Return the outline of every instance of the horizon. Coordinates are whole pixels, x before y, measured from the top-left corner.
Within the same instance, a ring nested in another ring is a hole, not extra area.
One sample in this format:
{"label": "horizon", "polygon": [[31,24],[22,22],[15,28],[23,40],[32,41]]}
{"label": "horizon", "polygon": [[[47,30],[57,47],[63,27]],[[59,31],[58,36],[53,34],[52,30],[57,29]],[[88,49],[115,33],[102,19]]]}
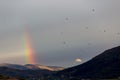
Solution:
{"label": "horizon", "polygon": [[120,45],[120,26],[119,28],[120,22],[120,8],[119,10],[120,5],[120,1],[116,0],[99,0],[101,1],[95,0],[61,0],[50,0],[52,1],[46,0],[9,0],[11,1],[5,0],[1,0],[0,3],[0,39],[0,63],[11,63],[20,64],[35,63],[52,66],[53,65],[65,67],[75,66],[83,63],[89,60],[108,49],[115,47]]}

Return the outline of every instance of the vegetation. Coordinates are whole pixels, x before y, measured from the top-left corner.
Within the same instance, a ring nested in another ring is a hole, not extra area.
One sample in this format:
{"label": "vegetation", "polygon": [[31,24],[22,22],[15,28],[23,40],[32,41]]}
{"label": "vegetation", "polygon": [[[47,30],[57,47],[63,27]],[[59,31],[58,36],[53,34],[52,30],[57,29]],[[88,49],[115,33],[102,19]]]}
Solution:
{"label": "vegetation", "polygon": [[25,80],[27,79],[19,78],[9,77],[9,76],[0,75],[0,80]]}

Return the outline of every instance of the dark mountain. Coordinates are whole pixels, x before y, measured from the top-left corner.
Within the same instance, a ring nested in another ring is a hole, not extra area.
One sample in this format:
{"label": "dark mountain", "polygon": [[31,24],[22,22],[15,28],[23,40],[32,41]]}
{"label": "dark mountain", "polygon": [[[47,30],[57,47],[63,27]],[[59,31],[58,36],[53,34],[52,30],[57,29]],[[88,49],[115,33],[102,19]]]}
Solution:
{"label": "dark mountain", "polygon": [[59,71],[57,74],[57,75],[66,77],[77,78],[116,78],[120,77],[120,46],[118,47],[117,47],[107,50],[101,54],[97,56],[90,60],[89,61],[77,66],[67,69],[63,70],[64,71]]}
{"label": "dark mountain", "polygon": [[38,64],[27,64],[23,66],[29,68],[27,69],[37,70],[41,69],[44,70],[55,71],[59,71],[65,69],[63,67],[51,66],[46,66]]}
{"label": "dark mountain", "polygon": [[45,76],[43,77],[48,76],[49,76],[56,72],[57,71],[62,69],[63,71],[63,68],[61,67],[45,66],[37,64],[30,64],[22,65],[14,64],[2,63],[4,64],[0,64],[0,75],[4,75],[13,77],[28,78],[39,78]]}
{"label": "dark mountain", "polygon": [[53,74],[51,73],[55,73],[53,71],[43,70],[24,70],[14,69],[6,67],[0,67],[0,75],[4,75],[14,77],[18,77],[27,78],[27,77],[31,78],[29,77],[34,78],[38,78],[42,76],[47,76]]}
{"label": "dark mountain", "polygon": [[0,67],[8,67],[9,68],[22,70],[25,70],[29,69],[25,66],[17,64],[13,64],[3,63],[1,65],[0,63]]}
{"label": "dark mountain", "polygon": [[64,68],[63,67],[51,66],[46,66],[38,64],[28,64],[24,65],[14,64],[2,63],[1,65],[0,63],[0,67],[5,67],[14,69],[23,70],[43,70],[56,71],[63,70]]}

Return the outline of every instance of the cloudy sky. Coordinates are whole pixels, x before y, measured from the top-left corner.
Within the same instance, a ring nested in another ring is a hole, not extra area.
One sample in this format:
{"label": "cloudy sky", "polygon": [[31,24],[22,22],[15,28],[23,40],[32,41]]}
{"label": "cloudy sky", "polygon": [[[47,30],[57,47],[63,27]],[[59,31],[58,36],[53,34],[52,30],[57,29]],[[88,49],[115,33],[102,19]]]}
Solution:
{"label": "cloudy sky", "polygon": [[[25,59],[24,36],[25,32],[24,31],[26,25],[29,30],[28,32],[32,41],[33,48],[34,50],[34,54],[36,59],[36,63],[42,64],[45,65],[53,65],[62,66],[66,67],[80,64],[103,52],[105,50],[120,45],[120,1],[118,0],[0,0],[0,63],[11,63],[24,64],[26,63]],[[75,62],[79,57],[82,61]]]}

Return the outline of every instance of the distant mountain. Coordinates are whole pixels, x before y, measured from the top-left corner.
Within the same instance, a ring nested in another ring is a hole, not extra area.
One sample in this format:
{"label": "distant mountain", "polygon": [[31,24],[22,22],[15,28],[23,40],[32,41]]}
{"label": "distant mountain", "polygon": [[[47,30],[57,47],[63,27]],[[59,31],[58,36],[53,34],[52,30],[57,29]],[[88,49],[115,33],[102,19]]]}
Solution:
{"label": "distant mountain", "polygon": [[52,75],[54,72],[53,71],[43,70],[24,70],[14,69],[6,67],[0,67],[0,75],[4,75],[13,77],[17,77],[28,78],[26,77],[33,78],[38,78],[44,76]]}
{"label": "distant mountain", "polygon": [[22,65],[14,64],[2,63],[1,65],[0,63],[0,67],[5,67],[14,69],[23,70],[43,70],[56,71],[63,70],[64,68],[63,67],[51,66],[47,66],[36,64],[30,64]]}
{"label": "distant mountain", "polygon": [[56,71],[65,69],[61,67],[58,67],[54,66],[56,67],[49,66],[45,66],[37,64],[30,64],[22,65],[14,64],[2,63],[4,64],[0,64],[0,75],[4,75],[13,77],[28,78],[40,78],[44,76],[49,76],[53,74],[54,73],[56,73]]}
{"label": "distant mountain", "polygon": [[23,70],[27,70],[28,68],[27,67],[22,65],[14,64],[2,63],[1,65],[0,63],[0,67],[6,67],[14,69]]}
{"label": "distant mountain", "polygon": [[51,66],[47,66],[36,64],[35,65],[31,64],[26,64],[25,67],[27,67],[29,69],[35,70],[40,69],[52,71],[59,71],[65,69],[63,67]]}
{"label": "distant mountain", "polygon": [[64,71],[59,71],[57,74],[57,75],[65,77],[70,77],[77,80],[78,77],[78,79],[83,78],[116,78],[120,77],[120,46],[107,50],[101,54],[97,56],[90,60],[89,61],[77,66],[63,70]]}
{"label": "distant mountain", "polygon": [[14,64],[2,63],[4,64],[0,64],[0,75],[4,75],[14,77],[16,77],[29,78],[27,77],[32,78],[41,78],[39,77],[54,75],[52,74],[57,72],[56,71],[65,69],[62,67],[58,67],[54,66],[56,67],[50,66],[45,66],[37,64],[30,64],[22,65]]}

